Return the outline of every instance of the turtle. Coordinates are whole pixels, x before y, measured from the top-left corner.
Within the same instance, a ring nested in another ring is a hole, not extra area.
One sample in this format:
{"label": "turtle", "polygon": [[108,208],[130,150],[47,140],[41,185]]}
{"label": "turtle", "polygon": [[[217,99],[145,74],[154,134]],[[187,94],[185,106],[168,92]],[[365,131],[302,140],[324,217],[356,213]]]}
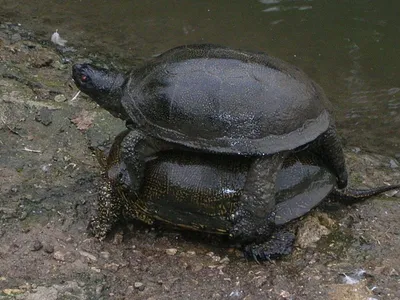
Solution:
{"label": "turtle", "polygon": [[265,222],[265,216],[273,211],[275,178],[285,159],[292,152],[302,148],[311,148],[318,152],[326,164],[336,175],[338,188],[346,188],[348,177],[342,148],[331,112],[332,108],[322,88],[298,68],[265,53],[240,50],[212,44],[195,44],[176,47],[167,51],[125,74],[86,64],[75,64],[72,69],[72,77],[79,89],[116,117],[125,120],[130,131],[121,143],[122,153],[131,179],[130,192],[133,196],[139,192],[144,177],[145,161],[160,152],[173,150],[244,156],[252,159],[244,190],[240,197],[239,206],[232,218],[234,225],[229,234],[239,242],[263,240],[272,230],[274,222]]}
{"label": "turtle", "polygon": [[[129,129],[116,136],[108,154],[98,151],[96,155],[104,170],[102,188],[98,198],[98,215],[91,220],[89,228],[96,237],[103,239],[117,220],[124,219],[136,219],[152,225],[156,222],[165,223],[181,229],[198,231],[221,235],[228,235],[233,224],[229,216],[237,209],[251,164],[251,158],[240,156],[221,157],[220,155],[206,153],[183,151],[165,151],[146,162],[144,181],[137,197],[133,197],[129,192],[131,181],[121,154],[121,144]],[[318,156],[306,149],[299,152],[294,152],[285,158],[282,167],[278,172],[275,183],[275,204],[273,221],[276,227],[273,233],[262,244],[253,243],[241,245],[246,257],[262,260],[277,258],[293,251],[294,234],[285,225],[306,214],[327,198],[344,201],[351,204],[392,189],[399,189],[400,185],[384,186],[362,190],[352,189],[338,190],[336,177]],[[265,220],[271,217],[266,215]]]}

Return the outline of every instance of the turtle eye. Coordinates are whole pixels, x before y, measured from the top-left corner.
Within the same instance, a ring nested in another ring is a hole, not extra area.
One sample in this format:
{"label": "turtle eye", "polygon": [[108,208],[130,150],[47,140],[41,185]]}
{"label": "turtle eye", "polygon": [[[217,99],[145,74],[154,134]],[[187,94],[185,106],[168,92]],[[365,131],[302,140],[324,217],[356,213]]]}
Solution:
{"label": "turtle eye", "polygon": [[86,75],[81,75],[81,80],[82,82],[86,82],[88,78]]}

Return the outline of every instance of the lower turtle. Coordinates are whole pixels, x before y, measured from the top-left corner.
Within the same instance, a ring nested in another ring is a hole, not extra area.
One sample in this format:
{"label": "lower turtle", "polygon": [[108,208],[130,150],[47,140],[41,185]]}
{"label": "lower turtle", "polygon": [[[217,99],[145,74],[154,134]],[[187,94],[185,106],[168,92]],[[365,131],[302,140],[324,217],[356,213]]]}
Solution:
{"label": "lower turtle", "polygon": [[[168,151],[160,153],[147,162],[144,182],[136,198],[129,193],[131,179],[121,155],[121,143],[128,129],[115,139],[108,154],[100,159],[105,169],[104,176],[105,182],[99,194],[98,205],[98,215],[90,222],[90,228],[96,237],[103,239],[116,221],[123,217],[127,219],[134,218],[149,224],[156,222],[167,223],[179,228],[217,234],[228,235],[233,224],[232,217],[238,208],[240,194],[242,193],[250,167],[251,159],[245,157],[198,153],[181,151]],[[266,222],[273,223],[275,227],[271,235],[250,243],[243,242],[242,246],[246,256],[261,260],[274,258],[291,252],[295,235],[285,228],[285,224],[304,215],[329,196],[350,203],[363,200],[386,191],[399,188],[400,185],[386,186],[362,190],[352,189],[338,190],[336,177],[317,155],[308,150],[302,150],[287,157],[277,175],[275,183],[275,199],[276,205],[270,214],[264,216]],[[246,221],[253,222],[252,218]]]}

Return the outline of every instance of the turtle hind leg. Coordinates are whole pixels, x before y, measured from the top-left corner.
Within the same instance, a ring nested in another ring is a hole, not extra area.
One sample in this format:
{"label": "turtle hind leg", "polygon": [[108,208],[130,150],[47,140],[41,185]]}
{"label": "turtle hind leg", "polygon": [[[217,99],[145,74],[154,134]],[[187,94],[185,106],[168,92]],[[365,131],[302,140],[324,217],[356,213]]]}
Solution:
{"label": "turtle hind leg", "polygon": [[239,200],[238,206],[231,218],[233,225],[230,231],[230,237],[237,242],[241,244],[245,244],[264,241],[273,233],[275,226],[275,184],[277,173],[280,169],[285,158],[289,153],[279,153],[268,156],[257,158],[251,164],[247,177],[246,182]]}
{"label": "turtle hind leg", "polygon": [[295,235],[291,232],[287,231],[283,229],[278,229],[266,242],[259,244],[253,244],[245,246],[244,251],[244,256],[249,259],[253,259],[256,261],[261,261],[277,259],[281,258],[281,257],[292,253],[294,245],[295,239]]}
{"label": "turtle hind leg", "polygon": [[400,185],[392,185],[390,186],[382,186],[374,188],[368,189],[353,189],[349,188],[341,190],[337,189],[333,189],[330,196],[332,199],[340,201],[349,204],[358,202],[363,201],[369,198],[391,190],[400,189]]}
{"label": "turtle hind leg", "polygon": [[348,181],[348,175],[345,162],[344,154],[341,143],[337,135],[336,129],[334,125],[331,125],[326,132],[321,135],[312,145],[315,151],[317,151],[319,155],[323,160],[326,165],[333,171],[337,178],[337,184],[339,188],[346,188]]}

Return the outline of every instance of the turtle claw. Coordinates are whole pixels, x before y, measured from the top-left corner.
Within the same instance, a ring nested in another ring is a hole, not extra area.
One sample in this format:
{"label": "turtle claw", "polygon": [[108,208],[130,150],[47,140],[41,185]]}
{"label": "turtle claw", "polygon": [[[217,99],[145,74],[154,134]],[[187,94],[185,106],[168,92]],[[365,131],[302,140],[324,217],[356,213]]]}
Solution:
{"label": "turtle claw", "polygon": [[293,246],[295,239],[295,235],[291,232],[281,230],[283,231],[278,231],[269,238],[269,240],[261,244],[255,244],[247,245],[244,249],[244,254],[246,258],[255,260],[256,262],[277,259],[289,254],[293,251]]}
{"label": "turtle claw", "polygon": [[101,241],[103,241],[106,237],[108,233],[111,229],[111,226],[106,226],[108,225],[103,224],[100,221],[98,217],[93,217],[89,222],[87,227],[87,231],[91,234],[96,238]]}

